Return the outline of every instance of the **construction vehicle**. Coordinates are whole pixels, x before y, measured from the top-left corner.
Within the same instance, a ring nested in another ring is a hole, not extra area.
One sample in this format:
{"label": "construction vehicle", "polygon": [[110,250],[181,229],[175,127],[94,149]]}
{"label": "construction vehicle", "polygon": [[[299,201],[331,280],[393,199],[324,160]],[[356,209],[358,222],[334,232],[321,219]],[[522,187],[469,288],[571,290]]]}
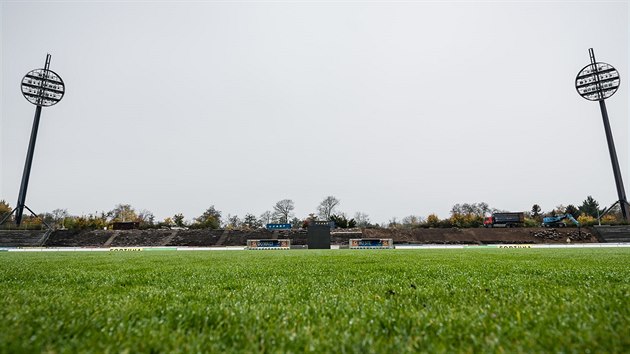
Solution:
{"label": "construction vehicle", "polygon": [[486,217],[484,220],[484,227],[516,227],[523,226],[524,222],[524,212],[503,212],[501,213],[493,213],[492,216]]}
{"label": "construction vehicle", "polygon": [[572,222],[579,228],[580,226],[579,222],[570,214],[564,214],[562,215],[546,217],[543,218],[542,226],[545,227],[565,227],[566,225],[563,221],[564,219],[568,219]]}

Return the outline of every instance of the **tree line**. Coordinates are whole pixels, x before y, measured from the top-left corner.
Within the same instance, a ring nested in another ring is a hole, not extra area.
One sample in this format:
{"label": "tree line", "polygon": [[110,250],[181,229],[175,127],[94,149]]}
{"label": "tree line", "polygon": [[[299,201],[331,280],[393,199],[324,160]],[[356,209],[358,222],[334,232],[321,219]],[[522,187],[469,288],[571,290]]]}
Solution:
{"label": "tree line", "polygon": [[[229,214],[225,215],[213,205],[209,207],[198,216],[188,221],[181,212],[157,221],[152,212],[145,209],[137,210],[129,204],[118,204],[111,211],[78,216],[71,216],[66,209],[58,209],[40,214],[40,218],[25,215],[23,222],[24,228],[42,228],[42,221],[55,228],[76,230],[91,229],[107,229],[117,222],[137,222],[142,229],[177,228],[204,229],[258,229],[270,223],[282,223],[291,224],[292,228],[306,228],[312,221],[321,220],[334,222],[337,228],[447,228],[456,227],[460,228],[479,227],[483,225],[484,218],[496,212],[506,211],[492,208],[486,202],[455,204],[451,209],[449,217],[441,219],[434,212],[426,217],[411,215],[401,218],[394,217],[385,223],[373,223],[367,213],[357,212],[351,217],[339,210],[340,200],[333,196],[327,196],[318,205],[315,212],[301,218],[294,216],[295,205],[292,199],[283,199],[277,202],[268,210],[257,216],[252,213],[247,213],[241,217]],[[578,208],[572,204],[558,206],[544,213],[538,204],[534,204],[530,210],[525,212],[525,226],[540,226],[543,217],[567,214],[572,214],[584,227],[599,223],[606,224],[620,224],[625,223],[620,216],[618,208],[600,217],[605,211],[592,196],[588,196]],[[0,218],[4,218],[13,208],[5,201],[0,199]]]}

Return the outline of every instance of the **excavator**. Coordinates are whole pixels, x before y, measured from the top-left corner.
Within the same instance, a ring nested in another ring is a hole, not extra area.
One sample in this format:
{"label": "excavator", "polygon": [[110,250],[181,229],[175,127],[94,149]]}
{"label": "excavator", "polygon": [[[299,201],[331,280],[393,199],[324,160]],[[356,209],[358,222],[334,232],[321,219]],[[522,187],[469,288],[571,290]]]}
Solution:
{"label": "excavator", "polygon": [[542,226],[545,227],[565,227],[566,225],[563,221],[564,219],[568,219],[572,222],[579,228],[580,226],[579,222],[570,214],[564,214],[562,215],[546,217],[543,218]]}

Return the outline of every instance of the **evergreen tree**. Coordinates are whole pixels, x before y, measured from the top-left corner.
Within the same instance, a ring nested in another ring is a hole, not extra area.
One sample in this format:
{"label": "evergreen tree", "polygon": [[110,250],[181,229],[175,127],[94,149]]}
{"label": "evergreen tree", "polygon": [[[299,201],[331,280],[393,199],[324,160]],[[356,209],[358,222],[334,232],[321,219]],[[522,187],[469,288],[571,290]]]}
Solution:
{"label": "evergreen tree", "polygon": [[590,216],[597,219],[598,215],[604,210],[599,209],[599,204],[596,200],[591,197],[593,196],[587,196],[587,197],[583,202],[583,203],[578,209],[580,213]]}
{"label": "evergreen tree", "polygon": [[535,204],[532,206],[531,213],[532,218],[537,219],[540,215],[542,211],[540,206],[537,204]]}

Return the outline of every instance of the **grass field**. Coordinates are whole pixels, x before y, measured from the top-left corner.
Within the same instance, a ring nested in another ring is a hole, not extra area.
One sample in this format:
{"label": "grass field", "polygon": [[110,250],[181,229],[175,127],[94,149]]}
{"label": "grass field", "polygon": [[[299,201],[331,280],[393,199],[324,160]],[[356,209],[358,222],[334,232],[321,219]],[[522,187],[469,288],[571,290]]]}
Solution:
{"label": "grass field", "polygon": [[346,251],[253,251],[90,253],[0,253],[0,353],[33,352],[364,352],[630,352],[630,248],[604,249],[503,249]]}

